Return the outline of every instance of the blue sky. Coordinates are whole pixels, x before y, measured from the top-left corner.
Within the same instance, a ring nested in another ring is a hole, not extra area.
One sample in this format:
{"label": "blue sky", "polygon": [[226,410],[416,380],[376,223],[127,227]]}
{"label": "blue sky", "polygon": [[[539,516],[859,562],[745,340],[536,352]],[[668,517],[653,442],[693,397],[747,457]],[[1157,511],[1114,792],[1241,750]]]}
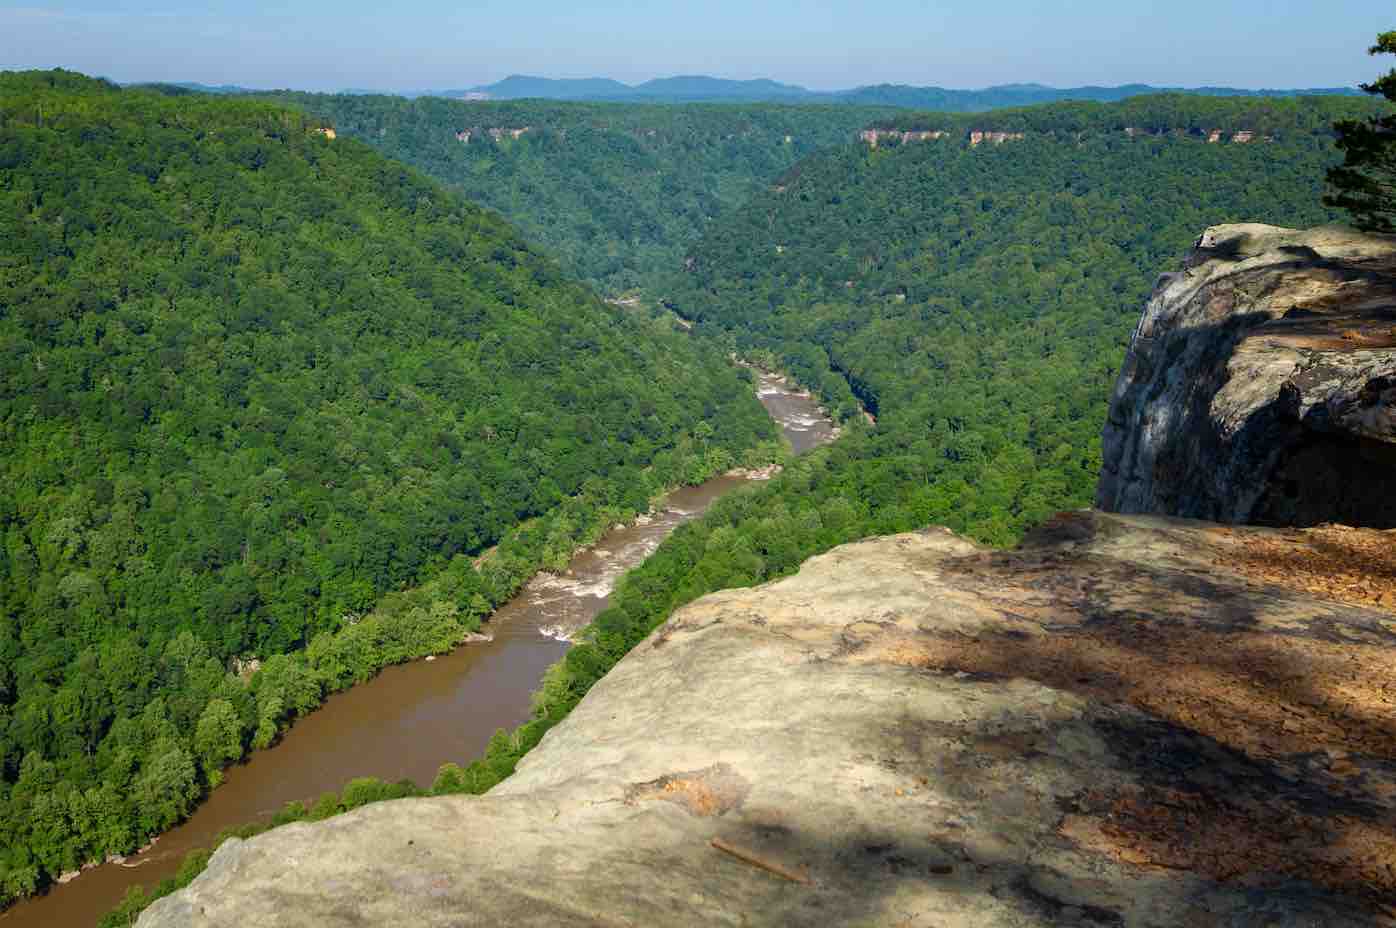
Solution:
{"label": "blue sky", "polygon": [[699,72],[734,78],[768,77],[821,89],[885,82],[962,87],[1032,81],[1058,86],[1136,82],[1191,86],[1287,87],[1352,85],[1392,66],[1364,54],[1377,32],[1396,28],[1394,0],[1171,0],[1167,2],[1128,0],[805,0],[801,2],[726,0],[681,3],[629,0],[377,0],[215,0],[197,4],[168,0],[92,0],[0,2],[0,69],[61,66],[122,81],[179,80],[324,90],[363,86],[395,90],[473,86],[517,72],[557,77],[608,76],[631,83],[657,76]]}

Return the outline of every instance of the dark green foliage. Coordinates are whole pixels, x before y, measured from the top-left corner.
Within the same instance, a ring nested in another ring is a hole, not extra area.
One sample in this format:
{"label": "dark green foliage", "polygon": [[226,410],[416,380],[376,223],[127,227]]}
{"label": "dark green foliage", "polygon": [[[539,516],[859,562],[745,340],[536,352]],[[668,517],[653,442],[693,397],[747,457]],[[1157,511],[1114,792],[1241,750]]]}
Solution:
{"label": "dark green foliage", "polygon": [[[1328,179],[1335,191],[1325,202],[1350,212],[1359,227],[1378,232],[1396,232],[1396,112],[1388,111],[1364,120],[1345,120],[1337,123],[1338,147],[1345,155],[1344,163],[1329,170]],[[1371,84],[1361,85],[1364,91],[1396,104],[1396,69],[1392,69]],[[1371,54],[1396,54],[1396,30],[1378,35],[1376,44],[1369,49]]]}
{"label": "dark green foliage", "polygon": [[[891,112],[886,108],[760,105],[657,105],[565,104],[536,101],[486,103],[373,96],[289,94],[275,96],[325,120],[339,132],[364,140],[386,154],[414,166],[506,216],[533,243],[546,247],[566,269],[611,294],[653,285],[657,274],[674,265],[714,218],[738,206],[777,175],[813,151],[849,141],[864,124]],[[489,129],[529,129],[518,137],[491,138]],[[470,131],[468,145],[456,137]]]}
{"label": "dark green foliage", "polygon": [[1229,137],[1237,131],[1251,131],[1258,140],[1268,136],[1294,143],[1303,137],[1317,137],[1331,145],[1333,119],[1370,115],[1375,109],[1370,101],[1360,96],[1265,98],[1208,97],[1179,93],[1138,96],[1117,103],[1075,102],[1000,110],[973,115],[933,112],[895,114],[874,124],[881,128],[949,131],[952,135],[966,135],[970,130],[1042,133],[1061,139],[1074,139],[1080,133],[1107,134],[1133,129],[1139,134],[1204,138],[1215,129]]}
{"label": "dark green foliage", "polygon": [[[316,119],[266,102],[124,90],[64,72],[0,75],[0,673],[0,901],[23,895],[91,859],[127,851],[184,816],[223,765],[273,740],[289,720],[387,664],[451,647],[538,568],[557,564],[610,521],[645,507],[655,491],[724,469],[773,431],[743,374],[660,316],[611,308],[522,243],[498,217],[353,140],[325,138]],[[228,671],[235,656],[266,660],[247,683]],[[470,557],[498,545],[477,571]]]}
{"label": "dark green foliage", "polygon": [[[1099,467],[1099,436],[1109,384],[1150,285],[1210,223],[1251,220],[1303,226],[1332,218],[1319,204],[1321,177],[1335,157],[1326,125],[1353,104],[1343,99],[1274,104],[1186,99],[1196,113],[1170,99],[1129,103],[1130,110],[1095,109],[1098,130],[1082,136],[1080,106],[1050,107],[1031,115],[1034,135],[1017,142],[969,148],[960,137],[873,151],[860,144],[813,157],[712,230],[692,252],[688,271],[668,284],[674,306],[728,338],[753,361],[794,371],[850,423],[842,440],[793,461],[770,483],[725,496],[701,518],[678,528],[644,563],[621,579],[608,606],[541,683],[530,720],[513,732],[498,731],[481,760],[442,766],[432,793],[482,793],[503,779],[618,661],[681,606],[715,590],[757,584],[792,572],[809,556],[857,538],[944,523],[989,543],[1008,544],[1054,510],[1088,504]],[[1274,142],[1210,145],[1185,133],[1128,137],[1122,118],[1142,123],[1275,128]],[[859,402],[878,415],[876,429],[863,425]],[[937,126],[932,117],[913,117],[904,127]]]}
{"label": "dark green foliage", "polygon": [[[667,283],[672,303],[682,314],[723,330],[754,361],[791,370],[851,423],[844,439],[794,461],[770,484],[723,498],[702,518],[675,531],[644,564],[628,573],[583,638],[546,676],[535,700],[534,718],[511,734],[498,733],[481,761],[442,769],[433,791],[479,793],[500,781],[619,659],[682,605],[717,589],[754,585],[792,572],[809,556],[857,538],[944,524],[991,544],[1007,545],[1055,510],[1088,504],[1099,469],[1099,435],[1109,386],[1148,287],[1207,225],[1244,219],[1302,226],[1332,218],[1318,203],[1323,170],[1333,159],[1328,123],[1352,104],[1342,99],[1275,104],[1283,118],[1252,102],[1184,99],[1198,114],[1168,98],[1121,105],[1126,118],[1152,125],[1175,119],[1212,126],[1261,124],[1280,132],[1273,143],[1209,145],[1184,133],[1151,137],[1082,130],[1080,106],[1049,107],[1030,115],[1038,134],[999,146],[968,147],[961,136],[878,151],[856,145],[813,157],[715,228],[692,250],[683,275]],[[1101,126],[1116,125],[1122,114],[1092,107]],[[879,416],[875,429],[863,425],[859,403]]]}
{"label": "dark green foliage", "polygon": [[[1107,393],[1140,306],[1159,272],[1170,269],[1202,228],[1238,219],[1306,226],[1332,218],[1319,203],[1323,171],[1333,160],[1330,119],[1362,100],[1274,101],[1277,116],[1266,124],[1253,101],[1167,98],[1089,107],[1094,123],[1109,126],[1124,118],[1145,125],[1267,125],[1274,141],[1208,144],[1187,134],[1153,136],[1081,129],[1081,105],[1062,105],[1020,114],[1030,127],[1024,139],[972,147],[958,135],[891,148],[849,147],[807,160],[781,182],[784,191],[764,193],[705,237],[667,289],[678,313],[727,330],[740,346],[770,352],[847,414],[854,394],[878,417],[877,429],[842,442],[840,476],[828,485],[855,506],[867,507],[858,530],[886,533],[938,522],[992,544],[1008,544],[1054,510],[1089,504],[1099,467],[1098,441]],[[1196,105],[1202,116],[1174,110]]]}

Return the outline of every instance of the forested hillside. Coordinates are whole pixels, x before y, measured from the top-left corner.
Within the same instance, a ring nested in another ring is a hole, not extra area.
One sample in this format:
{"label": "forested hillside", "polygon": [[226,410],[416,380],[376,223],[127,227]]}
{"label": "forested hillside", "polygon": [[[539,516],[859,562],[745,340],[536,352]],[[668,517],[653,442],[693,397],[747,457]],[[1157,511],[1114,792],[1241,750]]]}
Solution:
{"label": "forested hillside", "polygon": [[[1004,545],[1055,509],[1088,505],[1098,468],[1098,439],[1107,393],[1140,305],[1155,280],[1206,225],[1239,219],[1303,226],[1335,218],[1321,204],[1324,169],[1335,160],[1331,129],[1334,118],[1372,109],[1367,101],[1332,98],[1269,102],[1163,97],[1112,105],[1070,104],[980,117],[928,116],[898,120],[903,126],[950,129],[946,137],[889,147],[850,146],[810,159],[708,234],[667,289],[679,313],[727,331],[746,349],[764,351],[817,386],[846,414],[856,394],[878,418],[876,430],[852,438],[812,469],[815,483],[781,495],[782,503],[800,512],[835,496],[854,511],[852,535],[943,523],[985,541]],[[1024,132],[1023,138],[970,145],[967,133],[977,128]],[[1188,134],[1193,125],[1255,133],[1248,143]],[[1123,126],[1144,127],[1164,134],[1125,133]]]}
{"label": "forested hillside", "polygon": [[488,103],[375,96],[289,94],[276,96],[323,119],[340,133],[364,140],[391,157],[414,166],[504,215],[530,241],[555,255],[567,270],[610,294],[653,285],[657,277],[678,261],[714,218],[737,207],[799,159],[819,149],[846,143],[868,122],[891,115],[889,108],[761,105],[627,105],[530,101]]}
{"label": "forested hillside", "polygon": [[[1088,505],[1099,467],[1099,434],[1110,384],[1144,297],[1160,271],[1171,270],[1200,229],[1242,219],[1304,226],[1334,218],[1320,203],[1325,168],[1336,161],[1330,122],[1372,106],[1341,99],[1289,103],[1161,98],[1116,106],[1065,105],[984,118],[921,114],[883,126],[946,132],[942,138],[895,145],[850,144],[805,160],[739,211],[716,224],[664,284],[674,307],[754,359],[790,369],[821,392],[850,424],[842,440],[790,462],[769,484],[720,499],[705,516],[677,529],[642,566],[626,575],[586,634],[546,676],[531,720],[511,735],[494,738],[484,759],[443,768],[432,791],[481,793],[502,779],[609,669],[680,606],[714,590],[756,584],[793,571],[806,557],[856,538],[941,524],[1002,545],[1056,509]],[[284,820],[326,816],[355,803],[332,796],[320,808],[288,807]],[[1023,132],[1022,139],[970,142],[971,131]],[[876,426],[864,422],[859,403],[877,415]],[[183,882],[202,866],[202,857],[193,860]],[[1210,144],[1212,129],[1229,130]]]}
{"label": "forested hillside", "polygon": [[[531,721],[468,767],[443,769],[436,791],[482,792],[504,777],[613,665],[680,606],[714,590],[754,585],[794,571],[811,555],[859,538],[941,525],[1004,546],[1057,510],[1090,505],[1099,468],[1099,442],[1110,386],[1143,301],[1160,272],[1171,271],[1201,230],[1211,224],[1247,220],[1302,226],[1336,218],[1320,204],[1325,168],[1337,160],[1330,124],[1339,115],[1373,111],[1370,103],[1335,99],[1269,103],[1160,98],[1151,105],[1046,107],[1021,115],[1040,130],[1019,140],[970,145],[969,122],[942,124],[952,136],[889,148],[857,144],[808,159],[767,192],[710,231],[669,284],[673,305],[756,360],[792,369],[851,423],[842,440],[793,460],[770,484],[721,498],[705,516],[681,527],[622,582],[583,638],[546,677]],[[1196,119],[1211,126],[1255,124],[1275,131],[1273,142],[1211,144],[1191,135],[1080,131],[1083,114],[1102,127]],[[859,401],[878,417],[873,427],[859,413]]]}
{"label": "forested hillside", "polygon": [[[795,571],[805,558],[860,537],[946,525],[984,541],[1007,545],[1053,510],[1089,505],[1099,469],[1099,438],[1111,384],[1139,310],[1160,272],[1172,272],[1198,233],[1211,224],[1252,220],[1298,227],[1342,218],[1321,206],[1325,168],[1338,161],[1331,122],[1379,108],[1346,99],[1262,104],[1164,99],[1117,107],[1066,106],[1003,115],[1001,124],[917,116],[903,125],[946,130],[945,137],[890,147],[852,146],[807,160],[766,193],[710,231],[668,289],[679,312],[724,332],[751,357],[793,369],[855,423],[842,440],[797,459],[769,484],[719,500],[703,517],[679,528],[645,563],[625,577],[584,638],[548,673],[532,720],[469,767],[443,769],[437,791],[482,792],[500,780],[627,653],[685,604],[719,589],[755,585]],[[970,131],[1023,131],[1023,138],[971,143]],[[854,394],[877,414],[876,426],[861,425]]]}
{"label": "forested hillside", "polygon": [[[0,75],[0,656],[0,900],[12,899],[89,860],[129,851],[182,816],[224,764],[272,740],[287,720],[389,662],[449,647],[540,566],[558,561],[667,483],[701,480],[774,433],[742,374],[663,320],[613,309],[522,242],[500,218],[360,143],[322,131],[323,121],[267,102],[131,91],[63,72]],[[265,666],[248,680],[229,672],[233,658],[258,656]],[[478,571],[469,558],[499,545]]]}
{"label": "forested hillside", "polygon": [[1251,97],[1209,97],[1192,94],[1171,93],[1134,97],[1108,105],[1090,102],[1065,102],[1052,105],[1004,109],[972,115],[937,112],[901,112],[874,122],[873,126],[906,130],[939,130],[965,134],[972,130],[1047,134],[1059,139],[1087,134],[1129,131],[1133,134],[1184,135],[1206,138],[1216,129],[1230,137],[1237,132],[1249,132],[1255,140],[1274,139],[1290,145],[1304,138],[1322,138],[1330,147],[1334,138],[1332,123],[1337,119],[1369,115],[1377,105],[1363,96]]}

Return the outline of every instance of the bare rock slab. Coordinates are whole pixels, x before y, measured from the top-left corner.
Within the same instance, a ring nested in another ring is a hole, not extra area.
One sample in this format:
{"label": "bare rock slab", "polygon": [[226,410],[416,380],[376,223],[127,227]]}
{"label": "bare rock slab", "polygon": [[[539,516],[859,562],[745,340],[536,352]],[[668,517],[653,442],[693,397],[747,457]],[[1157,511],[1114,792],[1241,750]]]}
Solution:
{"label": "bare rock slab", "polygon": [[1103,437],[1103,469],[1095,504],[1108,511],[1173,515],[1234,523],[1313,525],[1329,522],[1387,528],[1396,526],[1396,237],[1367,235],[1336,227],[1299,231],[1254,224],[1214,226],[1199,239],[1182,272],[1161,277],[1135,332],[1115,388]]}
{"label": "bare rock slab", "polygon": [[[401,800],[223,845],[193,885],[149,908],[141,926],[583,925],[1010,926],[1346,926],[1388,924],[1396,890],[1396,619],[1382,604],[1396,586],[1392,536],[1373,530],[1228,528],[1183,520],[1080,512],[1062,515],[1014,552],[988,552],[942,529],[869,540],[809,560],[798,575],[755,589],[715,593],[683,609],[613,669],[505,782],[485,796]],[[1336,581],[1329,562],[1366,566]]]}

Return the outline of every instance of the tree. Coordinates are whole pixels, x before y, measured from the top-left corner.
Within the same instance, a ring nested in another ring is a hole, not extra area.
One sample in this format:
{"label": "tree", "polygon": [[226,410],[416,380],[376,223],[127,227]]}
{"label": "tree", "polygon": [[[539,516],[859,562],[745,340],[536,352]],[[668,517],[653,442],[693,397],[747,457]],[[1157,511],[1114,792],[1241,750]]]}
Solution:
{"label": "tree", "polygon": [[[1370,231],[1396,232],[1396,112],[1361,120],[1340,121],[1334,125],[1338,135],[1337,146],[1345,155],[1344,163],[1328,171],[1328,180],[1335,192],[1325,197],[1325,203],[1350,211],[1357,226]],[[1361,85],[1363,90],[1396,103],[1396,69],[1392,69],[1372,83]],[[1396,30],[1379,34],[1376,44],[1369,49],[1370,54],[1396,54]]]}
{"label": "tree", "polygon": [[238,759],[242,754],[242,732],[240,720],[232,704],[224,699],[213,699],[208,704],[197,723],[194,741],[195,750],[204,771],[210,782],[217,782],[218,772],[227,762]]}
{"label": "tree", "polygon": [[198,794],[195,766],[187,751],[174,741],[165,741],[155,746],[134,785],[134,795],[140,815],[140,824],[148,832],[163,830],[178,821],[188,811]]}
{"label": "tree", "polygon": [[[541,567],[561,565],[571,551],[684,473],[696,481],[775,431],[725,350],[678,332],[659,311],[609,307],[491,213],[365,146],[330,146],[301,115],[268,102],[124,89],[61,72],[0,74],[0,456],[0,744],[0,904],[102,851],[138,843],[180,815],[244,742],[260,748],[329,692],[368,678],[388,663],[449,647]],[[573,220],[591,223],[590,201],[621,204],[596,240],[649,241],[648,268],[677,260],[683,228],[696,232],[718,203],[647,230],[623,228],[634,211],[607,186],[568,201]],[[575,135],[563,150],[585,158],[565,172],[553,160],[525,204],[539,203],[610,156]],[[864,118],[850,110],[820,115],[800,109],[770,118],[813,122],[800,139],[835,141]],[[701,159],[685,158],[687,190],[707,190],[726,146],[712,142]],[[786,164],[737,158],[734,196]],[[43,806],[43,830],[29,828],[36,802],[61,780],[83,801]],[[698,134],[717,141],[749,119],[733,110]],[[238,680],[227,668],[254,654],[266,662],[258,682]],[[468,160],[460,180],[507,197],[511,184],[486,183]],[[673,202],[653,188],[639,210],[653,219]],[[452,107],[420,135],[435,137],[469,107]],[[712,428],[704,447],[681,439],[702,421]],[[27,753],[40,765],[22,788],[15,778]],[[451,156],[484,154],[444,133]],[[492,547],[491,567],[477,574],[470,559]],[[624,260],[616,277],[633,286],[637,264]],[[676,163],[687,145],[675,143],[655,166]],[[654,107],[642,120],[669,122],[676,112]],[[526,112],[500,125],[542,125]],[[365,230],[362,215],[382,216],[383,224]],[[627,171],[622,187],[654,173]],[[594,114],[575,115],[580,134]]]}

